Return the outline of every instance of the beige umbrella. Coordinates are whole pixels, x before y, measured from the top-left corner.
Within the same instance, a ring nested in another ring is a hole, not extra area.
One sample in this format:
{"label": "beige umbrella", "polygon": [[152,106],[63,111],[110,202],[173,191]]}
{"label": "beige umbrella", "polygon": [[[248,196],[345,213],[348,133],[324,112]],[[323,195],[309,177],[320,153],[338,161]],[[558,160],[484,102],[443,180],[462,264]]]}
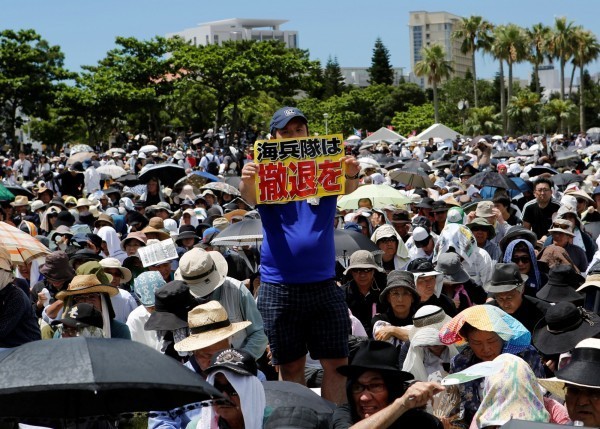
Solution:
{"label": "beige umbrella", "polygon": [[0,234],[1,238],[0,242],[10,253],[12,262],[16,264],[23,264],[39,257],[45,256],[51,253],[50,250],[34,237],[23,231],[4,222],[0,222]]}

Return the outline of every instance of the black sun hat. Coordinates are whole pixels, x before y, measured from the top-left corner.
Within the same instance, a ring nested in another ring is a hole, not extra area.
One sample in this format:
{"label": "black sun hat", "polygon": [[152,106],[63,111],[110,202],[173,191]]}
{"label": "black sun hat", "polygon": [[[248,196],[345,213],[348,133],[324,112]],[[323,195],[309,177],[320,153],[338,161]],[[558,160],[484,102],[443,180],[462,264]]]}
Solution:
{"label": "black sun hat", "polygon": [[597,314],[588,312],[582,308],[576,306],[570,302],[559,302],[554,305],[549,307],[544,318],[538,322],[533,332],[532,341],[533,345],[544,355],[550,355],[564,353],[570,351],[581,341],[585,339],[597,336],[600,332],[600,318]]}
{"label": "black sun hat", "polygon": [[399,358],[399,349],[390,343],[382,341],[368,340],[359,345],[349,364],[338,367],[337,371],[341,374],[347,377],[356,379],[362,374],[367,371],[378,371],[385,377],[390,377],[395,379],[395,381],[406,381],[414,379],[413,375],[407,372],[400,370],[398,366]]}

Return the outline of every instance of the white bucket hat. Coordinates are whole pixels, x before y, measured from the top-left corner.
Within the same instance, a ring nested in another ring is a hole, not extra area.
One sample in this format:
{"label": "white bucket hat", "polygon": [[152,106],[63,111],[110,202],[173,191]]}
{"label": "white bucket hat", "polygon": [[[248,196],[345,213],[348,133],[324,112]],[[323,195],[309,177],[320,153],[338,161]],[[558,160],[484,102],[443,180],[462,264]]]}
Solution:
{"label": "white bucket hat", "polygon": [[220,252],[212,251],[208,252],[202,249],[197,248],[193,248],[182,256],[180,261],[179,266],[174,275],[175,280],[180,280],[185,281],[188,285],[192,294],[196,297],[203,297],[209,294],[224,283],[228,270],[227,262]]}
{"label": "white bucket hat", "polygon": [[129,269],[122,266],[118,259],[114,258],[105,258],[101,260],[100,259],[99,264],[104,268],[119,269],[121,273],[121,283],[126,283],[130,281],[132,277],[132,273]]}

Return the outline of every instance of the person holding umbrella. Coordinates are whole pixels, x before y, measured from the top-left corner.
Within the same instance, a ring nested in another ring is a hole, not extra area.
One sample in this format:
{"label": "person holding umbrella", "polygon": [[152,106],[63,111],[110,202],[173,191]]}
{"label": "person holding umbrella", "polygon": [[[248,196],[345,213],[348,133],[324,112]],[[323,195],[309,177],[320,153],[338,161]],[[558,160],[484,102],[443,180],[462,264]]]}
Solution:
{"label": "person holding umbrella", "polygon": [[4,246],[0,245],[0,350],[8,348],[18,347],[23,344],[41,339],[41,335],[36,316],[33,309],[29,298],[24,291],[17,287],[14,283],[13,267],[10,254]]}

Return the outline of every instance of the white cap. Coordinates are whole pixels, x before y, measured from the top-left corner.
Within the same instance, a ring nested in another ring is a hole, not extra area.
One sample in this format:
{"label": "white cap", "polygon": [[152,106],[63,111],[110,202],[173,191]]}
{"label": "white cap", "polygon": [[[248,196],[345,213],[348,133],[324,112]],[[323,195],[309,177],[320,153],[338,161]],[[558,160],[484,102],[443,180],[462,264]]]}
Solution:
{"label": "white cap", "polygon": [[419,242],[424,240],[428,238],[429,234],[425,228],[421,227],[416,227],[413,232],[412,235],[413,239],[415,242],[419,241]]}

